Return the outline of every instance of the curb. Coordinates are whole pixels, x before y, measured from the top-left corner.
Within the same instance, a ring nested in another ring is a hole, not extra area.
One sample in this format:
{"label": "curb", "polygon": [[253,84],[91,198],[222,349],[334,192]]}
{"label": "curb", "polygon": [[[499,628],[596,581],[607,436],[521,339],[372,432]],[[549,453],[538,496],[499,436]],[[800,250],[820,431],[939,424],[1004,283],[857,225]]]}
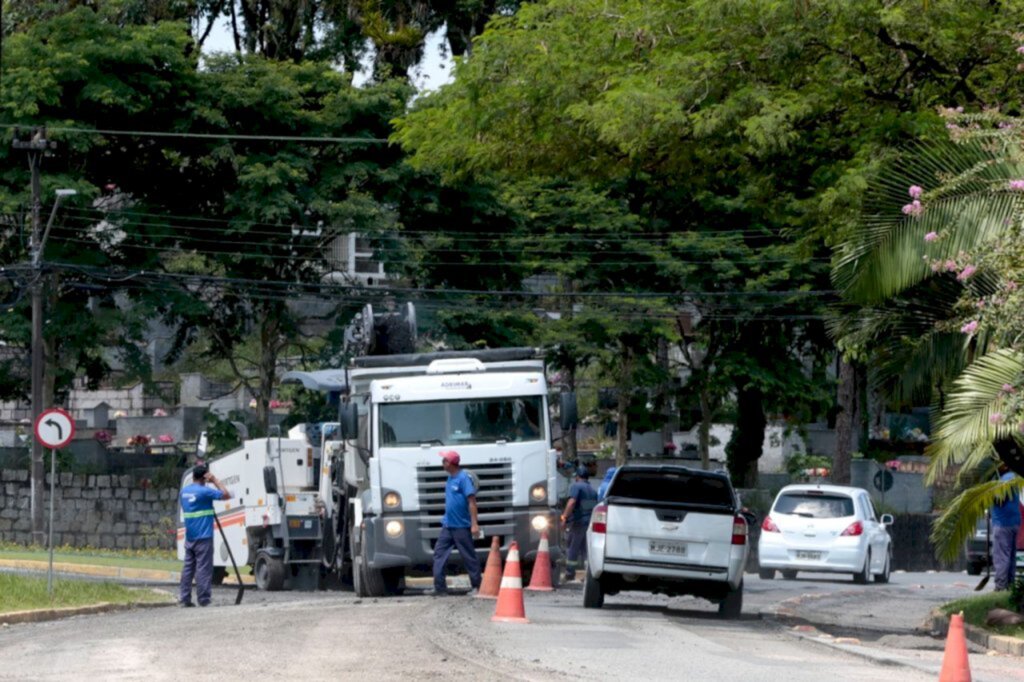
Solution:
{"label": "curb", "polygon": [[169,602],[116,604],[105,602],[88,606],[33,610],[12,612],[0,615],[0,627],[16,624],[42,622],[55,620],[82,615],[89,615],[145,608],[156,608],[173,606],[175,602]]}
{"label": "curb", "polygon": [[[984,629],[964,622],[966,639],[984,648],[1001,653],[1020,657],[1024,657],[1024,640],[992,633]],[[950,618],[935,609],[924,622],[923,627],[934,632],[948,632]]]}
{"label": "curb", "polygon": [[[54,572],[85,575],[94,577],[176,583],[180,581],[180,572],[151,569],[143,569],[123,567],[61,562],[53,562]],[[0,559],[0,568],[8,568],[39,572],[46,572],[50,569],[48,561],[4,559]],[[230,573],[224,578],[223,585],[238,585],[234,575]],[[242,575],[242,583],[246,585],[255,585],[255,579],[252,575]]]}

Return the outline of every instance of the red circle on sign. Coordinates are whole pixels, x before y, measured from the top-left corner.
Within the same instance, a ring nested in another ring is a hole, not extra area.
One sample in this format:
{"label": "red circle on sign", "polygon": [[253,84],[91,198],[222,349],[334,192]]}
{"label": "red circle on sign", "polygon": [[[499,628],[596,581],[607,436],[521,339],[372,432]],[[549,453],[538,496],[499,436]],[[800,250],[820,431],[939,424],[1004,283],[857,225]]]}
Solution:
{"label": "red circle on sign", "polygon": [[[69,413],[62,409],[58,408],[52,408],[42,412],[36,420],[34,427],[34,434],[38,442],[51,449],[60,449],[67,445],[73,438],[75,434],[75,424],[73,419]],[[58,415],[65,420],[68,426],[68,434],[63,434],[63,427],[58,426],[58,436],[59,440],[53,441],[48,441],[43,438],[39,431],[40,425],[44,423],[47,418],[54,415]]]}

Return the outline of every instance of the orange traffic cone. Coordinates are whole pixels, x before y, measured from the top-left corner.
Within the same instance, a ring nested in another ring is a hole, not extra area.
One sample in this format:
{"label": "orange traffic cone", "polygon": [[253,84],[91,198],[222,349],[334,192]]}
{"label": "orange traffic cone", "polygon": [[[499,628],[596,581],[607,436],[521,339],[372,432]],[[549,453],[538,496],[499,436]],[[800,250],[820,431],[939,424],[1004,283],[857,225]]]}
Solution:
{"label": "orange traffic cone", "polygon": [[477,598],[484,598],[495,599],[498,597],[502,580],[502,562],[500,552],[500,544],[498,536],[493,536],[490,550],[488,556],[480,587],[478,591]]}
{"label": "orange traffic cone", "polygon": [[961,613],[951,615],[943,659],[939,682],[971,682],[971,678],[962,611]]}
{"label": "orange traffic cone", "polygon": [[492,617],[492,621],[527,623],[523,599],[523,591],[519,557],[518,544],[513,541],[509,549],[504,572],[502,579],[495,613]]}
{"label": "orange traffic cone", "polygon": [[530,584],[526,589],[537,591],[553,591],[548,535],[544,532],[542,533],[537,555],[534,564]]}

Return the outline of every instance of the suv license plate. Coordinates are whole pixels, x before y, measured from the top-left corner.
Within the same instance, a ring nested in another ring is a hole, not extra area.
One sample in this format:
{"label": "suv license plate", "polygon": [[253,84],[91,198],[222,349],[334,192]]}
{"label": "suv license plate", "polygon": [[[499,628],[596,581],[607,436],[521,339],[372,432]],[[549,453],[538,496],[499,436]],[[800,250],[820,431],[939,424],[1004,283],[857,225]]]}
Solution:
{"label": "suv license plate", "polygon": [[796,551],[796,559],[811,560],[819,560],[822,554],[821,552],[811,551]]}
{"label": "suv license plate", "polygon": [[682,543],[658,541],[651,540],[649,544],[649,551],[653,554],[661,554],[677,556],[686,556],[687,552],[686,545]]}

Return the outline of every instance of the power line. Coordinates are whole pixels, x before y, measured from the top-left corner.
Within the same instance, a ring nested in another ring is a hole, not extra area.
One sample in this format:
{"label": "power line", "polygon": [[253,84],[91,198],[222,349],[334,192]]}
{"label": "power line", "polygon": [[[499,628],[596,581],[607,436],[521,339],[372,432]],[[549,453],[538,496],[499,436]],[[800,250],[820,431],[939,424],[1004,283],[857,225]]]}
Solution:
{"label": "power line", "polygon": [[[250,135],[234,133],[200,133],[165,131],[119,130],[55,126],[45,124],[48,133],[59,133],[140,137],[208,139],[223,140],[264,141],[315,143],[366,144],[391,144],[387,138],[374,138],[315,136],[260,135]],[[0,129],[9,129],[30,128],[38,124],[0,124]]]}

